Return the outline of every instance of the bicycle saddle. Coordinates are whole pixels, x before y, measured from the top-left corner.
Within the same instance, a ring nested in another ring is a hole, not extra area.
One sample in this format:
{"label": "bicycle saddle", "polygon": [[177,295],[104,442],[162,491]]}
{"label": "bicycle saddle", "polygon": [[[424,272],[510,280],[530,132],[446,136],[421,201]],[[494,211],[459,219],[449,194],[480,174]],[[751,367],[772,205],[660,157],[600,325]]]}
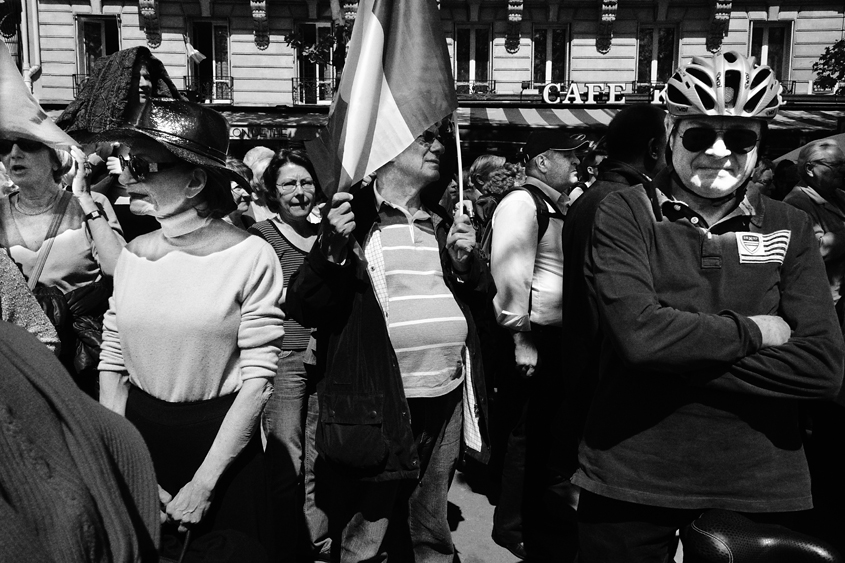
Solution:
{"label": "bicycle saddle", "polygon": [[704,513],[697,519],[681,530],[685,563],[845,563],[844,559],[829,545],[810,536],[798,533],[777,525],[758,524],[739,514],[727,510],[713,509]]}

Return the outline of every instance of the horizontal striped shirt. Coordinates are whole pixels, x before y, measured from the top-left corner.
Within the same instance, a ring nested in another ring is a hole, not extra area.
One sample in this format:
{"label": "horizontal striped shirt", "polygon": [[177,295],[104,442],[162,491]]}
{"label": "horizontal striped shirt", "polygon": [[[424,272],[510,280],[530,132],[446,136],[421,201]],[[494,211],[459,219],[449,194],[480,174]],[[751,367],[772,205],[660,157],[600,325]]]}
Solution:
{"label": "horizontal striped shirt", "polygon": [[462,354],[467,336],[467,321],[443,278],[438,246],[431,217],[426,211],[420,210],[412,215],[404,208],[379,199],[379,224],[372,234],[365,249],[374,285],[385,315],[391,341],[398,360],[406,396],[412,398],[441,396],[453,390],[463,382]]}

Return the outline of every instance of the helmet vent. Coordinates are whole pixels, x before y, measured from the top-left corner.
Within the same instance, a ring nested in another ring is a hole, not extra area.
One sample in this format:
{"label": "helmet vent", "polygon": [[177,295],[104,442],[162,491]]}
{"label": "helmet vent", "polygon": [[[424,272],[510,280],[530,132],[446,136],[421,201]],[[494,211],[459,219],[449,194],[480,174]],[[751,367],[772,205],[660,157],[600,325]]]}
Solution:
{"label": "helmet vent", "polygon": [[[741,80],[742,76],[741,72],[734,70],[729,70],[725,72],[724,100],[726,108],[731,108],[735,106],[736,102],[736,98],[741,86]],[[726,55],[726,61],[727,59],[727,53]]]}
{"label": "helmet vent", "polygon": [[762,83],[769,79],[773,72],[767,67],[760,67],[755,74],[750,87],[752,90]]}
{"label": "helmet vent", "polygon": [[691,67],[687,69],[687,74],[693,77],[697,80],[705,84],[709,87],[713,88],[713,83],[711,78],[706,71],[695,67]]}
{"label": "helmet vent", "polygon": [[705,110],[712,110],[715,106],[715,100],[712,96],[710,92],[698,85],[695,88],[699,98],[701,100],[702,106]]}
{"label": "helmet vent", "polygon": [[756,107],[761,101],[765,93],[765,90],[762,90],[752,97],[745,105],[742,112],[748,113],[755,114]]}

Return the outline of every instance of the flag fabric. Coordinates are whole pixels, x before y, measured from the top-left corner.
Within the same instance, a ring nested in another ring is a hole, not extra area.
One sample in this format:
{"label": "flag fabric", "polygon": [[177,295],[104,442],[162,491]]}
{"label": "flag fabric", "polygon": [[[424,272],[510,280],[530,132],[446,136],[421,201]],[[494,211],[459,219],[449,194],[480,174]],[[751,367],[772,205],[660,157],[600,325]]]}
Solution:
{"label": "flag fabric", "polygon": [[344,191],[397,156],[428,128],[451,114],[458,105],[450,61],[438,9],[434,0],[361,0],[350,39],[347,58],[339,87],[333,100],[327,124],[313,141],[306,142],[306,147],[317,172],[324,192],[330,197],[336,191]]}
{"label": "flag fabric", "polygon": [[186,52],[188,60],[196,64],[200,63],[207,58],[207,57],[193,47],[191,43],[185,39]]}
{"label": "flag fabric", "polygon": [[66,149],[77,144],[68,134],[61,130],[43,110],[26,85],[4,42],[0,41],[0,136],[9,139],[27,139],[41,142],[58,149]]}

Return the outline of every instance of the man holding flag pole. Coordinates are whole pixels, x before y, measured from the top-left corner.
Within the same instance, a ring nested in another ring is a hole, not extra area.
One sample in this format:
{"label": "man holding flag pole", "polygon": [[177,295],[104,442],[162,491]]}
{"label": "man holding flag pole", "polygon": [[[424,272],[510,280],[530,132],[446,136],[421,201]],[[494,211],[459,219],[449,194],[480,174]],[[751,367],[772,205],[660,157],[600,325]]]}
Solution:
{"label": "man holding flag pole", "polygon": [[[396,560],[452,563],[455,552],[446,516],[447,496],[461,448],[481,461],[486,461],[486,399],[478,336],[470,309],[480,308],[492,297],[493,283],[475,245],[475,235],[467,216],[452,218],[440,206],[423,204],[422,191],[441,177],[440,158],[445,150],[440,134],[441,124],[457,106],[449,60],[434,0],[365,0],[360,2],[343,77],[325,131],[307,148],[330,200],[316,245],[291,281],[287,296],[287,312],[305,326],[316,327],[320,407],[316,449],[332,469],[325,496],[333,504],[326,507],[333,530],[334,550],[341,562]],[[361,179],[374,172],[376,181],[359,190]]]}

